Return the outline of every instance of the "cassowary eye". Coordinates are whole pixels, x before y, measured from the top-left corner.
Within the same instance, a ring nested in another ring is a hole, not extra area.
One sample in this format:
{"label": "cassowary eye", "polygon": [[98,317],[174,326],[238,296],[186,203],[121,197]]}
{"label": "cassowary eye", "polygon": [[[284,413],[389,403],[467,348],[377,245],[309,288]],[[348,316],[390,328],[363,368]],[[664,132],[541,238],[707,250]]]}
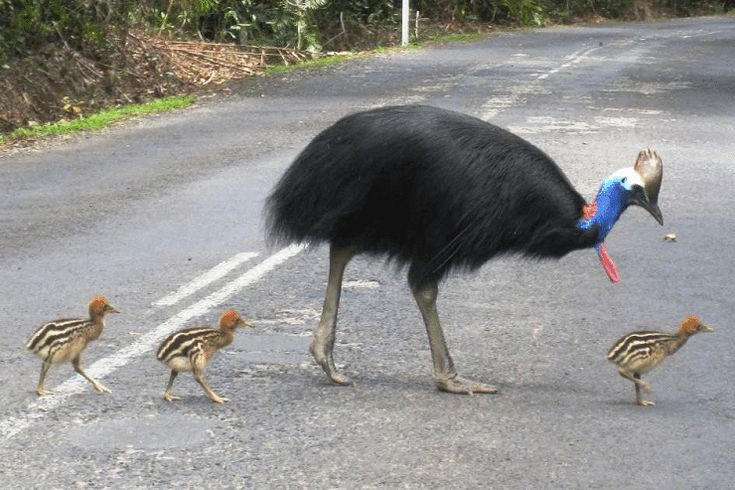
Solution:
{"label": "cassowary eye", "polygon": [[627,177],[623,177],[622,182],[624,185],[627,181]]}

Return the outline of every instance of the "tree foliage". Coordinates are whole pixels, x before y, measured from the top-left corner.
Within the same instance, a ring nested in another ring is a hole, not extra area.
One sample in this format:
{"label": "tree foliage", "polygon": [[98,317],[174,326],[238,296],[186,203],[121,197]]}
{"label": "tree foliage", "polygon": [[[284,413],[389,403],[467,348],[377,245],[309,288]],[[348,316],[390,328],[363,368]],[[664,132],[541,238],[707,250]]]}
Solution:
{"label": "tree foliage", "polygon": [[[78,49],[105,45],[113,32],[134,27],[178,37],[198,37],[209,40],[271,45],[309,50],[361,47],[387,42],[399,23],[401,0],[57,0],[56,0],[0,0],[0,59],[17,56],[40,48],[49,43],[63,43],[71,48]],[[594,15],[611,18],[637,18],[639,6],[673,15],[687,15],[699,12],[714,12],[733,7],[733,0],[411,0],[412,12],[420,11],[422,18],[431,22],[460,23],[488,23],[527,26],[540,26],[550,19],[557,22]]]}

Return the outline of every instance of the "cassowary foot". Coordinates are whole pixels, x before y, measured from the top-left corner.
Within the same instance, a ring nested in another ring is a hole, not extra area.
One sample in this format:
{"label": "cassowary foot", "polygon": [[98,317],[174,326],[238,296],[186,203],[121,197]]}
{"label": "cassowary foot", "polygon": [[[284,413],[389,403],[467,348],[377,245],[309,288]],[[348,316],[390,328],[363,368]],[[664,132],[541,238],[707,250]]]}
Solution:
{"label": "cassowary foot", "polygon": [[332,382],[339,385],[348,386],[354,386],[355,383],[348,377],[339,372],[334,363],[332,355],[322,344],[318,344],[316,341],[312,341],[309,349],[310,353],[317,364],[322,367],[322,368]]}
{"label": "cassowary foot", "polygon": [[447,379],[443,379],[435,378],[435,384],[437,389],[451,393],[458,394],[467,394],[471,395],[475,393],[494,394],[499,391],[494,386],[465,379],[455,375],[455,377]]}

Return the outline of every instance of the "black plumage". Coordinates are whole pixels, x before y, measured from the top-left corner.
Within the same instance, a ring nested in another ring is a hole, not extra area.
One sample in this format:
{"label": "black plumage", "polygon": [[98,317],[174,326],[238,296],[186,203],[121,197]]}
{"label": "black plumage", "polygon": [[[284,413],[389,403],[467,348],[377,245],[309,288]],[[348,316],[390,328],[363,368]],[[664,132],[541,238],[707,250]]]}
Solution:
{"label": "black plumage", "polygon": [[455,267],[477,268],[498,253],[517,252],[533,256],[560,257],[573,250],[593,246],[597,236],[597,227],[584,230],[577,227],[585,201],[554,162],[538,148],[508,131],[467,115],[427,106],[396,106],[348,115],[318,135],[301,153],[282,178],[268,200],[270,230],[274,238],[289,242],[327,242],[340,246],[354,247],[361,252],[382,253],[409,265],[409,280],[414,287],[428,281],[439,280]]}
{"label": "black plumage", "polygon": [[516,253],[528,256],[558,258],[576,249],[595,246],[611,280],[617,281],[617,271],[601,243],[627,205],[640,204],[662,223],[661,213],[656,203],[662,172],[661,161],[653,151],[642,151],[634,168],[619,170],[604,182],[598,195],[599,204],[588,206],[556,164],[538,148],[506,130],[467,115],[428,106],[394,106],[347,115],[315,137],[291,165],[269,196],[266,209],[270,236],[276,242],[330,243],[330,271],[321,319],[314,332],[310,353],[335,384],[350,384],[351,380],[337,370],[333,357],[341,285],[345,267],[356,253],[382,254],[408,267],[408,280],[427,329],[434,367],[434,379],[438,388],[454,393],[495,392],[493,387],[459,378],[449,354],[436,308],[438,284],[452,269],[475,269],[497,254]]}

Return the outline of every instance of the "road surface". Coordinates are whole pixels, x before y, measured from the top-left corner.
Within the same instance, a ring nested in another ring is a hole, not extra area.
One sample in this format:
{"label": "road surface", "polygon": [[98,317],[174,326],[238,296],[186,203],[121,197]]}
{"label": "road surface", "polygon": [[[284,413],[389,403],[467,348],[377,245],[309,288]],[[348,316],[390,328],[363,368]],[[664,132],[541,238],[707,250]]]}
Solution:
{"label": "road surface", "polygon": [[[9,154],[0,159],[0,330],[4,343],[0,366],[0,473],[5,487],[72,487],[418,488],[731,488],[735,473],[735,412],[733,316],[733,268],[735,116],[735,18],[712,17],[641,24],[614,24],[502,33],[487,40],[375,55],[324,68],[247,80],[235,86],[231,95],[200,99],[194,108],[133,121],[105,131]],[[453,396],[434,390],[426,334],[402,273],[378,260],[358,258],[348,267],[335,352],[337,362],[358,384],[354,387],[333,387],[307,354],[309,335],[319,315],[326,278],[326,248],[274,248],[264,243],[262,207],[265,196],[292,159],[314,135],[348,112],[396,103],[425,103],[470,113],[516,132],[552,155],[582,194],[592,198],[605,175],[633,163],[639,148],[654,147],[666,163],[660,202],[666,222],[662,229],[643,209],[629,209],[606,242],[623,280],[612,286],[591,250],[572,253],[559,262],[538,262],[509,258],[493,261],[474,274],[452,276],[440,290],[440,313],[459,373],[497,385],[502,392],[492,396]],[[109,396],[94,392],[66,365],[51,367],[47,386],[58,393],[38,400],[33,392],[41,363],[23,349],[28,336],[43,320],[84,314],[87,301],[95,294],[104,294],[124,313],[109,317],[106,331],[82,356],[88,371],[114,390]],[[174,391],[184,399],[171,405],[160,398],[169,374],[153,355],[159,339],[172,329],[213,323],[224,308],[236,308],[257,327],[238,336],[211,364],[206,375],[214,390],[232,401],[219,407],[210,403],[188,374],[178,377]],[[672,329],[688,314],[699,314],[717,333],[697,336],[650,376],[656,407],[635,407],[633,387],[605,360],[608,347],[622,334],[640,327]],[[677,242],[663,241],[666,233],[677,233]]]}

